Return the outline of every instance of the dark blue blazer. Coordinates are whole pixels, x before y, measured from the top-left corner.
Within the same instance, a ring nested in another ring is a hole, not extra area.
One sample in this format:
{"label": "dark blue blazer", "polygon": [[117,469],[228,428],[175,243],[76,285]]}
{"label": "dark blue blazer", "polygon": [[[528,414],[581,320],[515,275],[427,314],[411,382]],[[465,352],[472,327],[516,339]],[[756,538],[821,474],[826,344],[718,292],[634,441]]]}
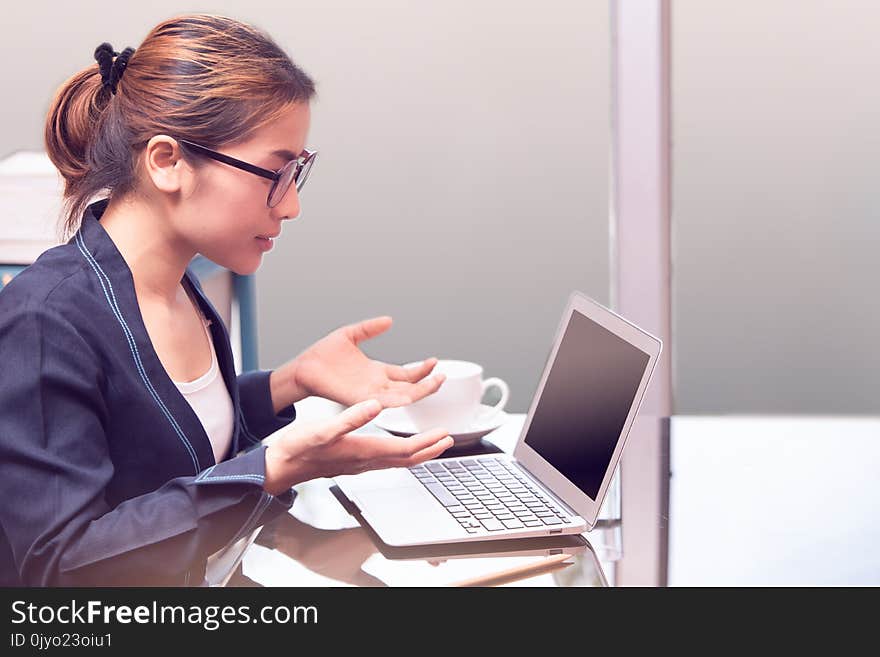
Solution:
{"label": "dark blue blazer", "polygon": [[198,585],[203,583],[207,556],[292,506],[294,491],[275,497],[264,492],[265,450],[259,440],[295,420],[293,405],[275,415],[269,388],[269,371],[255,371],[236,376],[228,332],[190,270],[181,282],[191,289],[208,319],[220,369],[235,406],[235,425],[230,455],[218,464],[201,422],[169,377],[153,347],[140,314],[130,269],[99,221],[108,201],[102,200],[87,207],[80,230],[68,243],[49,249],[0,291],[0,584],[47,586],[132,585]]}

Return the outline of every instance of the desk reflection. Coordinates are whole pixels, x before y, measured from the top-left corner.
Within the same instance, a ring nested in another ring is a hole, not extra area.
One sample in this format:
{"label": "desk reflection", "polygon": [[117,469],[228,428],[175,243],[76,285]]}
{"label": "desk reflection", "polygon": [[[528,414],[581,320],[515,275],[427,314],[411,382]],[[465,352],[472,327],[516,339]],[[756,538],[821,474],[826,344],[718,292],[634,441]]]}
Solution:
{"label": "desk reflection", "polygon": [[363,563],[378,550],[366,531],[360,527],[335,529],[331,530],[316,528],[287,513],[265,526],[256,540],[256,544],[278,551],[313,572],[333,580],[355,586],[385,586],[385,582],[362,570]]}
{"label": "desk reflection", "polygon": [[[509,584],[537,586],[607,586],[608,582],[590,543],[581,535],[555,536],[422,546],[396,547],[385,544],[347,508],[346,500],[334,485],[315,483],[300,492],[292,512],[281,516],[265,526],[243,560],[243,570],[230,580],[229,586],[448,586],[452,585],[489,586]],[[297,510],[307,518],[316,505],[323,510],[319,517],[325,522],[337,523],[338,528],[317,527],[297,515]]]}

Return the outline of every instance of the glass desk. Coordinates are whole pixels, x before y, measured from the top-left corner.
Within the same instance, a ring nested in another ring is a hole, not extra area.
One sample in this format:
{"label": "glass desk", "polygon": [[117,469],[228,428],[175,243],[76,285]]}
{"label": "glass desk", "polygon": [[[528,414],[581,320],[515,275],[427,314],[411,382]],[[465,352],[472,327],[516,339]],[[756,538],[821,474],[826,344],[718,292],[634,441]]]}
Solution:
{"label": "glass desk", "polygon": [[[394,548],[385,545],[352,515],[330,479],[313,480],[297,486],[298,496],[291,511],[266,526],[244,556],[240,573],[229,582],[230,586],[447,586],[451,585],[574,586],[640,585],[729,586],[880,585],[880,511],[880,417],[816,417],[760,416],[676,417],[657,420],[659,431],[630,435],[630,440],[659,440],[663,472],[658,517],[649,517],[649,530],[660,536],[659,542],[627,543],[627,516],[617,523],[603,507],[602,526],[584,535],[420,548]],[[512,451],[526,416],[509,413],[509,422],[484,438],[479,449]],[[660,582],[626,579],[628,560],[660,560]],[[299,418],[336,413],[335,405],[297,404]],[[645,494],[624,467],[623,496],[630,489]],[[645,531],[630,520],[630,537]],[[360,431],[385,433],[370,425]]]}

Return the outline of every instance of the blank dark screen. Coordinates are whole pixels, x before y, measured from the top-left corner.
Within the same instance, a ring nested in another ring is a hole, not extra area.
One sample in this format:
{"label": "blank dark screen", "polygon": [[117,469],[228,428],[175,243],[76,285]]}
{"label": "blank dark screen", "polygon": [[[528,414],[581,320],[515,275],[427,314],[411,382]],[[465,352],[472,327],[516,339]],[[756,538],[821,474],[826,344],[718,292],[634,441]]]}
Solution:
{"label": "blank dark screen", "polygon": [[528,445],[586,494],[595,501],[621,432],[649,360],[650,356],[578,312],[573,311],[524,441]]}

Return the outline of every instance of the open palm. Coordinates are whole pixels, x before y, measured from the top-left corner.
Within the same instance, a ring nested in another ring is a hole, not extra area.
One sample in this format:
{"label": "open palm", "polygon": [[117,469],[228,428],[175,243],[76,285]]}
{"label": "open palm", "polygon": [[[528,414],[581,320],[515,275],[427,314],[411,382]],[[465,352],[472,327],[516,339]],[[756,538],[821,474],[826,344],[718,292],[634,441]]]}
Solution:
{"label": "open palm", "polygon": [[347,406],[369,399],[377,399],[385,408],[403,406],[423,398],[437,390],[445,379],[443,375],[429,376],[438,361],[433,356],[412,369],[368,358],[359,347],[360,343],[383,333],[391,327],[392,317],[382,316],[338,328],[311,346],[297,357],[296,383],[310,394],[332,400]]}

